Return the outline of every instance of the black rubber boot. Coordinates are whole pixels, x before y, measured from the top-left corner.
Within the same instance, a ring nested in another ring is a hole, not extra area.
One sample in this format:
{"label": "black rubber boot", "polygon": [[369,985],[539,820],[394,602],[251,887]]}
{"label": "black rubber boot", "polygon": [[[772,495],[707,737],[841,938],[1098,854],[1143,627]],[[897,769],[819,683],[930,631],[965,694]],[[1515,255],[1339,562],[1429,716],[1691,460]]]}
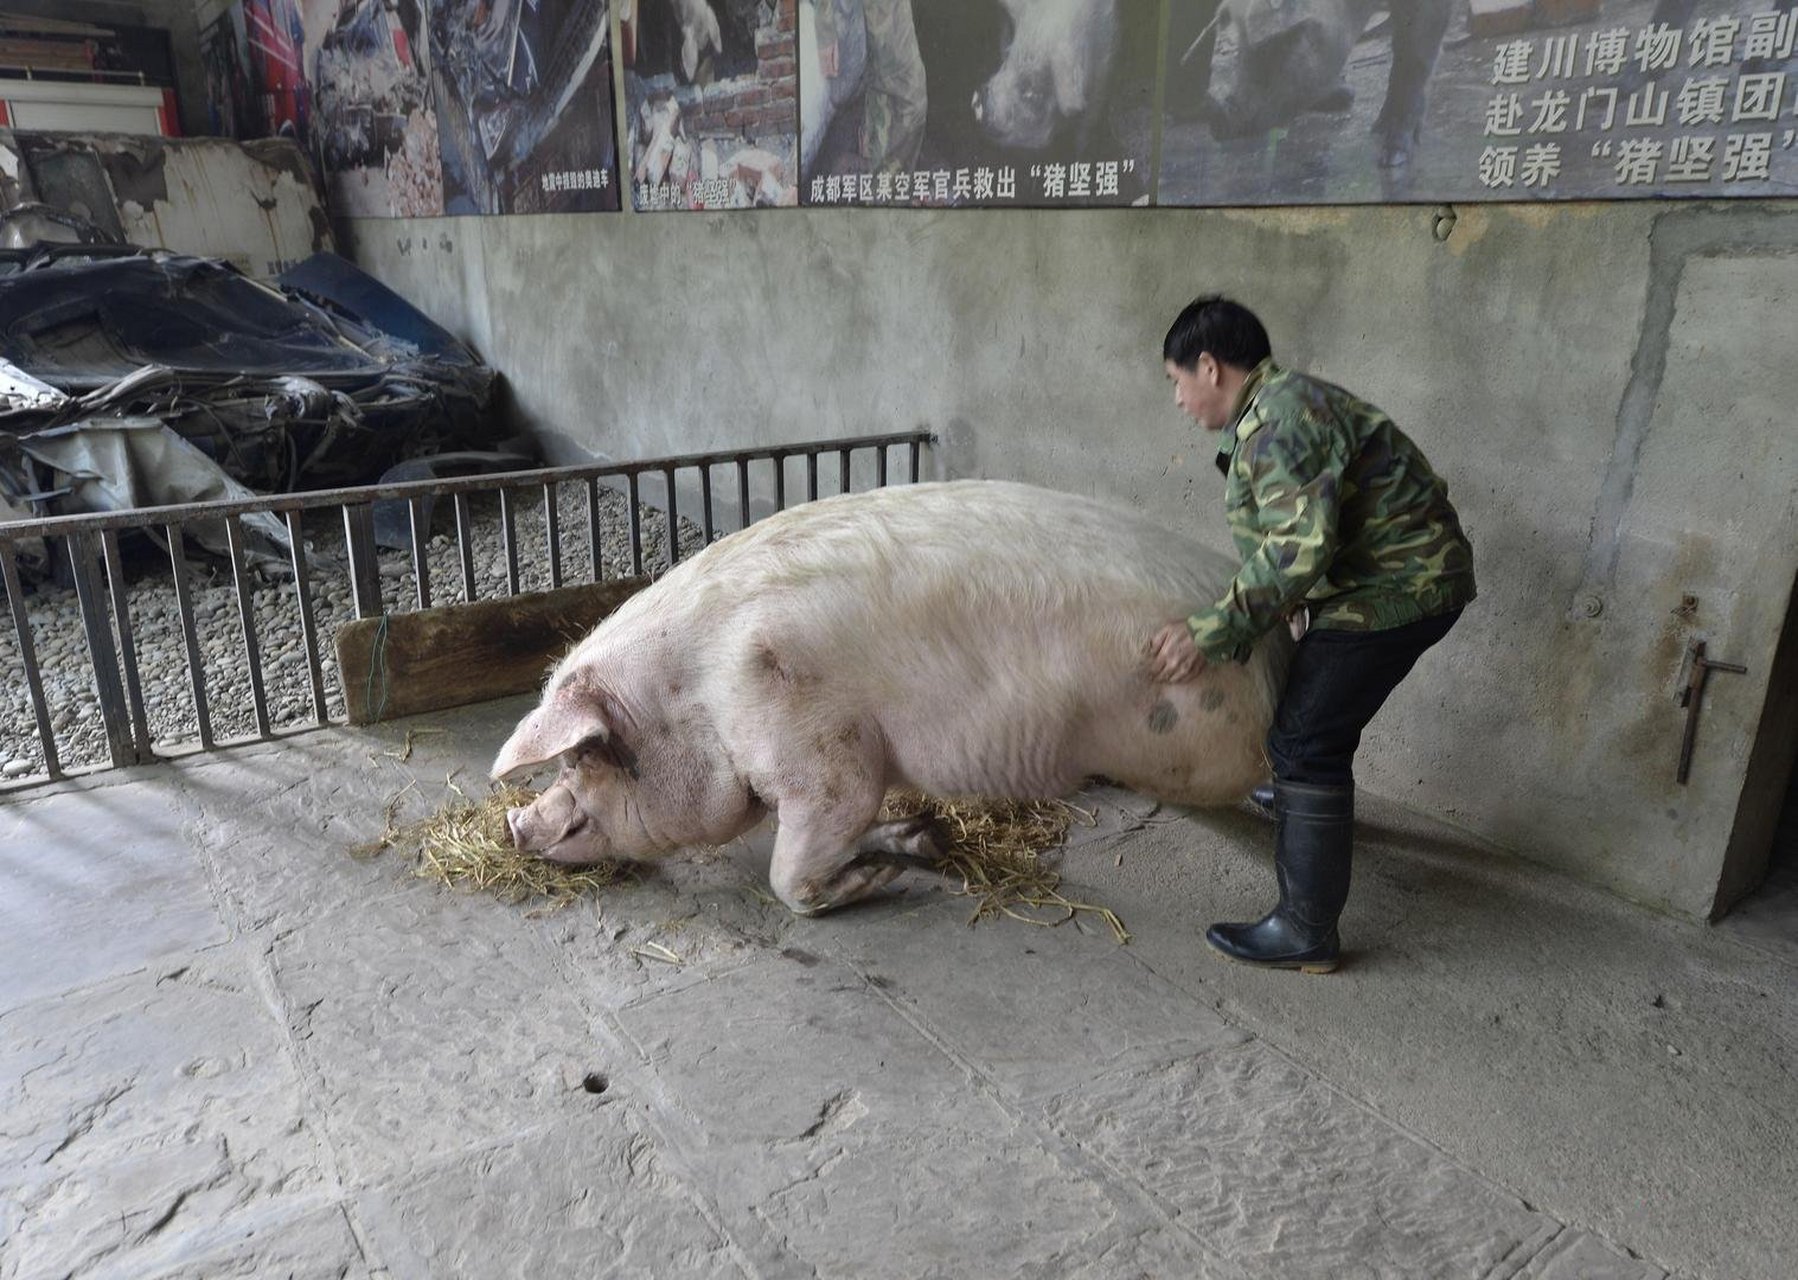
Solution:
{"label": "black rubber boot", "polygon": [[1271,820],[1275,818],[1274,805],[1274,785],[1270,782],[1256,786],[1250,791],[1248,798],[1249,807],[1260,816]]}
{"label": "black rubber boot", "polygon": [[1347,899],[1350,881],[1353,829],[1353,786],[1328,786],[1275,782],[1276,868],[1280,892],[1279,904],[1258,922],[1214,924],[1205,934],[1210,946],[1232,959],[1265,967],[1297,969],[1312,973],[1330,972],[1337,966],[1340,949],[1336,925]]}

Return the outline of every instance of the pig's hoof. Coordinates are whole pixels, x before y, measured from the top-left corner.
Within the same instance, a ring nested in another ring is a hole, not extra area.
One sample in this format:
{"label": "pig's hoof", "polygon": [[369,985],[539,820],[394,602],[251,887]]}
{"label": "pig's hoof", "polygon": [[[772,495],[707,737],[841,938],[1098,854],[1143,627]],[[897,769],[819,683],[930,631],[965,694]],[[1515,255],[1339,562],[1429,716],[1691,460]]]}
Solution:
{"label": "pig's hoof", "polygon": [[902,867],[888,864],[871,864],[859,861],[846,867],[821,885],[811,884],[803,886],[795,910],[802,915],[813,916],[862,900],[884,887],[900,874]]}
{"label": "pig's hoof", "polygon": [[857,844],[858,861],[877,863],[883,860],[898,861],[927,868],[941,860],[948,845],[946,836],[935,819],[926,814],[875,825],[867,830]]}
{"label": "pig's hoof", "polygon": [[944,857],[948,847],[948,840],[944,828],[934,817],[921,814],[898,825],[904,829],[894,834],[898,852],[932,863],[939,861]]}

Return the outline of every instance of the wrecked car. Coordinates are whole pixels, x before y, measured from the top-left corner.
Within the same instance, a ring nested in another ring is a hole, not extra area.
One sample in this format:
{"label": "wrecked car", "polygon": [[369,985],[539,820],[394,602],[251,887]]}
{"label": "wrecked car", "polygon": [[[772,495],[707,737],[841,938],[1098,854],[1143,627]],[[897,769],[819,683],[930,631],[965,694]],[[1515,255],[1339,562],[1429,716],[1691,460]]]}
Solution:
{"label": "wrecked car", "polygon": [[190,501],[200,497],[335,488],[375,482],[400,461],[452,451],[467,454],[490,441],[495,373],[465,345],[349,262],[328,253],[315,255],[264,285],[221,260],[113,245],[41,244],[29,250],[0,250],[0,500],[8,511],[39,516]]}

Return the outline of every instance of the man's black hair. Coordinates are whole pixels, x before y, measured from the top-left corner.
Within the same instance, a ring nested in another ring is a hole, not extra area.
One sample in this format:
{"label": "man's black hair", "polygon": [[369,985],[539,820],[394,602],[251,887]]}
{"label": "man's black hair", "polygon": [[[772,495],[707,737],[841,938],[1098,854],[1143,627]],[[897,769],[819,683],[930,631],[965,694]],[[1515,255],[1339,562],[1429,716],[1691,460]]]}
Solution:
{"label": "man's black hair", "polygon": [[1220,363],[1249,370],[1271,356],[1271,346],[1265,328],[1255,314],[1240,304],[1219,295],[1199,297],[1184,308],[1168,330],[1163,345],[1163,357],[1182,369],[1193,370],[1201,354],[1208,353]]}

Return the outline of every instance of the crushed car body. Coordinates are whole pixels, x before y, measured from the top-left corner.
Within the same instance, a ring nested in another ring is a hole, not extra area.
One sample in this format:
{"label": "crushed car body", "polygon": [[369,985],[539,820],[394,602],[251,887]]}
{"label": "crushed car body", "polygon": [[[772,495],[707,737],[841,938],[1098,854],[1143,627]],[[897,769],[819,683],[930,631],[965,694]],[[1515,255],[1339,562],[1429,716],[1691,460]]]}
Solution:
{"label": "crushed car body", "polygon": [[[96,509],[96,494],[128,495],[135,506],[187,501],[198,491],[292,492],[373,483],[398,462],[453,451],[476,451],[490,442],[496,374],[473,351],[378,282],[335,254],[318,253],[268,283],[252,280],[225,261],[114,245],[40,244],[30,250],[0,250],[0,495],[10,510],[52,516]],[[128,424],[131,438],[160,429],[185,447],[106,447]],[[195,473],[210,466],[221,472],[219,484],[201,485]],[[130,476],[105,473],[132,458]]]}

